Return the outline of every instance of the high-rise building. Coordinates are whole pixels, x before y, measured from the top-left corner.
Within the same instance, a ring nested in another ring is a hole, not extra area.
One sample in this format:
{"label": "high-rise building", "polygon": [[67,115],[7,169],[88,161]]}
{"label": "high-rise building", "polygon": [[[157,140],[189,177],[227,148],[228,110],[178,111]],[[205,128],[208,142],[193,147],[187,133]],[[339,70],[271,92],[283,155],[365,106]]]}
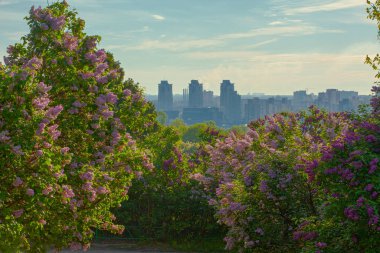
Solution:
{"label": "high-rise building", "polygon": [[191,80],[190,84],[189,85],[189,104],[188,102],[189,107],[194,108],[202,108],[203,106],[203,85],[197,80]]}
{"label": "high-rise building", "polygon": [[215,107],[215,103],[214,98],[213,91],[208,91],[204,90],[203,93],[203,106],[206,107]]}
{"label": "high-rise building", "polygon": [[330,112],[335,112],[339,111],[340,94],[338,90],[336,89],[327,89],[326,92],[327,100],[329,108],[328,108]]}
{"label": "high-rise building", "polygon": [[172,84],[169,84],[168,81],[163,80],[158,86],[158,111],[168,111],[172,110],[173,106],[173,99]]}
{"label": "high-rise building", "polygon": [[293,92],[293,98],[291,103],[293,112],[294,111],[299,111],[307,109],[307,108],[313,104],[313,99],[312,95],[308,95],[305,90],[300,90],[302,91],[297,91]]}
{"label": "high-rise building", "polygon": [[188,107],[189,105],[189,90],[187,89],[183,89],[183,107]]}
{"label": "high-rise building", "polygon": [[242,117],[241,112],[241,97],[234,88],[234,84],[229,81],[231,80],[223,80],[220,87],[220,107],[222,112],[223,112],[226,124],[230,125],[235,124],[240,124],[241,122]]}

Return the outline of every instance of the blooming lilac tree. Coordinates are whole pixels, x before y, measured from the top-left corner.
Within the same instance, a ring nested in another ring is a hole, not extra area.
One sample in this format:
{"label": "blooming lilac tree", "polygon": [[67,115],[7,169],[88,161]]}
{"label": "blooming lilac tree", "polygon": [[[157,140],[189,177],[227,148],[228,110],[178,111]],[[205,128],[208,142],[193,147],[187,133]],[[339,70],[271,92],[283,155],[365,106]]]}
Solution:
{"label": "blooming lilac tree", "polygon": [[31,32],[22,38],[22,42],[8,47],[8,56],[4,58],[5,65],[0,65],[0,211],[0,252],[28,251],[43,252],[48,247],[61,249],[69,246],[73,249],[87,249],[95,229],[108,230],[115,233],[121,233],[124,227],[113,224],[114,217],[109,210],[126,199],[131,180],[143,170],[153,168],[148,154],[137,141],[145,139],[148,133],[154,131],[156,123],[154,110],[152,106],[144,101],[140,89],[130,80],[123,82],[123,71],[110,53],[96,47],[101,37],[86,35],[83,30],[85,23],[69,8],[68,3],[64,2],[52,4],[45,8],[32,8],[27,19]]}
{"label": "blooming lilac tree", "polygon": [[[225,239],[227,249],[237,248],[242,251],[259,252],[266,250],[286,252],[296,252],[300,247],[299,243],[293,239],[293,233],[302,220],[311,216],[318,216],[319,210],[317,205],[318,193],[317,186],[314,182],[315,176],[315,169],[322,157],[327,146],[332,145],[341,132],[347,127],[348,121],[346,114],[328,114],[312,107],[310,113],[292,114],[280,114],[260,120],[251,123],[249,132],[241,138],[232,134],[225,139],[207,147],[207,151],[209,155],[208,168],[204,175],[195,174],[194,178],[203,183],[210,194],[209,203],[215,207],[218,220],[230,229]],[[317,234],[304,232],[303,238],[309,240],[313,239]]]}

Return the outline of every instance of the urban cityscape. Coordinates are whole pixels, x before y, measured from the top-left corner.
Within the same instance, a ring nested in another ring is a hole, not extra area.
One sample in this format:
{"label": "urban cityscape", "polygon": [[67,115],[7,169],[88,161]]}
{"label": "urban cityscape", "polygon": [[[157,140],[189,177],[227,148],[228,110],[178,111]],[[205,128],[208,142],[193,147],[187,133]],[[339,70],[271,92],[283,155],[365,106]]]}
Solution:
{"label": "urban cityscape", "polygon": [[223,80],[220,84],[220,95],[214,95],[214,92],[203,88],[203,84],[196,80],[191,80],[186,89],[183,89],[183,94],[173,94],[173,85],[166,80],[162,80],[158,85],[158,95],[147,95],[147,99],[153,103],[159,112],[164,112],[167,116],[167,124],[178,118],[188,125],[208,121],[214,121],[218,126],[225,127],[230,127],[234,125],[243,125],[248,123],[253,120],[258,119],[271,114],[283,112],[297,112],[306,109],[312,105],[315,105],[330,112],[357,111],[360,105],[369,103],[371,96],[367,95],[360,95],[355,91],[349,91],[334,89],[331,88],[317,94],[309,93],[305,90],[294,91],[292,95],[267,95],[260,93],[244,95],[240,95],[235,89],[235,84],[228,80]]}

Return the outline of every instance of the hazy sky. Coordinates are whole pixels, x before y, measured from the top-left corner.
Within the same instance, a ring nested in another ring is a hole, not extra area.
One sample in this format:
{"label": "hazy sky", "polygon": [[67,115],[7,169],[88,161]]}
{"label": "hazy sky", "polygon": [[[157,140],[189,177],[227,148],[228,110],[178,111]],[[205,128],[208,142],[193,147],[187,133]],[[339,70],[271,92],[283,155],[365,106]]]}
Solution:
{"label": "hazy sky", "polygon": [[[377,29],[375,23],[366,19],[365,0],[122,0],[68,0],[69,4],[79,12],[79,16],[86,20],[86,33],[103,36],[101,46],[112,52],[125,69],[127,77],[133,78],[146,88],[146,93],[157,94],[157,85],[163,78],[173,84],[174,92],[181,93],[191,79],[200,79],[206,89],[210,89],[219,95],[219,85],[222,79],[231,79],[239,93],[291,94],[293,90],[308,89],[310,93],[330,88],[358,91],[362,94],[368,94],[374,80],[374,71],[363,63],[366,54],[373,55],[380,51],[380,45],[377,39]],[[32,5],[46,6],[47,0],[0,0],[0,55],[4,56],[7,45],[18,41],[19,37],[28,32],[24,18]]]}

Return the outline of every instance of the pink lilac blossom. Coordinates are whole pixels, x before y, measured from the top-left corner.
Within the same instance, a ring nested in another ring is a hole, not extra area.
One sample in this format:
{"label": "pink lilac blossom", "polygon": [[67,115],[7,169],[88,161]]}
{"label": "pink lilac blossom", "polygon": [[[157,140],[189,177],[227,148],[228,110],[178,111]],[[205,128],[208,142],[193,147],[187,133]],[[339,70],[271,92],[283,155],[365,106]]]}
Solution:
{"label": "pink lilac blossom", "polygon": [[109,193],[109,190],[104,187],[100,186],[97,188],[97,193],[100,194],[105,194]]}
{"label": "pink lilac blossom", "polygon": [[69,152],[70,148],[68,147],[63,147],[61,150],[61,154],[65,154]]}
{"label": "pink lilac blossom", "polygon": [[28,68],[33,71],[40,69],[42,66],[42,59],[40,59],[35,56],[32,58],[23,65],[24,68]]}
{"label": "pink lilac blossom", "polygon": [[47,97],[40,97],[33,100],[33,105],[36,109],[41,110],[45,109],[48,105],[50,101],[51,100]]}
{"label": "pink lilac blossom", "polygon": [[72,188],[66,185],[63,185],[62,188],[63,192],[62,190],[62,196],[65,198],[71,198],[75,196],[75,195],[72,189],[70,189]]}
{"label": "pink lilac blossom", "polygon": [[43,225],[46,225],[47,221],[46,223],[46,220],[42,219],[41,218],[38,222]]}
{"label": "pink lilac blossom", "polygon": [[52,186],[48,186],[41,192],[45,195],[49,195],[53,190],[53,187]]}
{"label": "pink lilac blossom", "polygon": [[52,86],[47,86],[44,82],[40,82],[37,86],[37,88],[39,92],[44,94],[48,92],[52,89]]}
{"label": "pink lilac blossom", "polygon": [[24,152],[22,150],[20,145],[16,145],[18,146],[13,146],[12,148],[12,152],[17,155],[24,155]]}
{"label": "pink lilac blossom", "polygon": [[9,131],[3,131],[1,132],[0,133],[0,142],[6,142],[10,140],[11,138],[7,135],[9,135]]}
{"label": "pink lilac blossom", "polygon": [[33,189],[28,188],[26,191],[26,194],[29,196],[34,196],[35,193]]}

